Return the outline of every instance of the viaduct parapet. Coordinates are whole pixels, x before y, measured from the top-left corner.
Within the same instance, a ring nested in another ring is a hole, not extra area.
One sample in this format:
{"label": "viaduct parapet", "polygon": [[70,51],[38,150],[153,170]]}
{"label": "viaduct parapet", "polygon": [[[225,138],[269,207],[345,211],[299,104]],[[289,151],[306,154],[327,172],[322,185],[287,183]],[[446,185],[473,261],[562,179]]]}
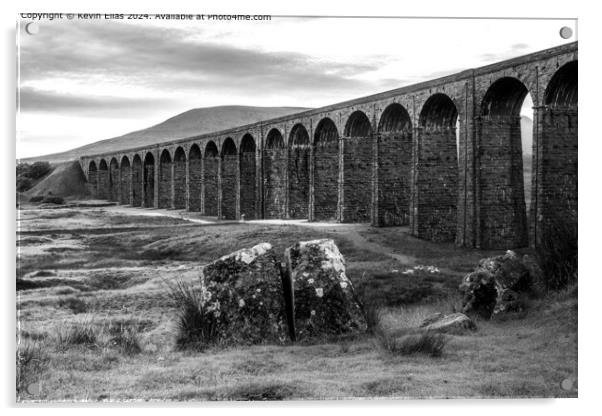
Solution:
{"label": "viaduct parapet", "polygon": [[[184,209],[221,219],[304,218],[314,221],[368,222],[375,226],[407,225],[414,236],[434,241],[454,241],[459,247],[508,248],[538,245],[555,219],[577,221],[577,112],[578,46],[575,42],[445,77],[341,103],[213,133],[175,140],[167,137],[164,143],[124,151],[84,156],[80,159],[91,193],[98,198],[138,207]],[[528,93],[534,104],[533,137],[532,168],[529,209],[525,201],[520,109]]]}

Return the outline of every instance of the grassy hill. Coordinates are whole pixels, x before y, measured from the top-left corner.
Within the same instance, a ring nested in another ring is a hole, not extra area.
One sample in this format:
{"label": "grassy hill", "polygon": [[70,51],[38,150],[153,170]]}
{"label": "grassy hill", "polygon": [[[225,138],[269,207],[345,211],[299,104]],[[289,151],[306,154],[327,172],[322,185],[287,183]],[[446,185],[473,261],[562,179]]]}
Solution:
{"label": "grassy hill", "polygon": [[67,161],[76,159],[83,155],[122,150],[139,146],[150,145],[163,142],[222,130],[307,110],[307,108],[293,107],[262,107],[240,106],[218,106],[193,109],[177,115],[149,128],[128,133],[124,135],[96,142],[64,152],[24,159],[20,160],[24,162],[47,161],[54,163]]}

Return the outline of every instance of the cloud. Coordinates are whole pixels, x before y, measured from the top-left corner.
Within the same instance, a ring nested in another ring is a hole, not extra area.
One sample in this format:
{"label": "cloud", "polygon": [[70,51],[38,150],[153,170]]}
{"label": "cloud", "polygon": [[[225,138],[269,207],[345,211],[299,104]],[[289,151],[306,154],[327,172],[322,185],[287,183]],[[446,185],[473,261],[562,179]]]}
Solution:
{"label": "cloud", "polygon": [[28,112],[47,112],[77,114],[90,116],[123,118],[143,114],[158,107],[173,105],[173,100],[167,99],[151,99],[109,96],[87,96],[45,91],[29,87],[22,87],[20,90],[20,104],[21,108]]}
{"label": "cloud", "polygon": [[529,47],[529,45],[525,43],[518,43],[511,45],[511,49],[515,51],[519,51],[521,50],[528,49]]}
{"label": "cloud", "polygon": [[[336,90],[367,85],[366,81],[358,81],[355,77],[378,69],[379,62],[355,62],[319,61],[303,54],[292,52],[274,52],[246,49],[222,43],[193,40],[187,30],[107,22],[72,22],[68,24],[58,22],[41,27],[39,35],[27,38],[21,50],[21,75],[23,82],[56,77],[67,77],[83,81],[92,77],[99,77],[119,83],[143,86],[147,88],[187,91],[194,89],[218,89],[222,91],[243,90],[254,91],[261,85],[262,90],[278,89],[299,90],[321,90],[325,88]],[[195,29],[195,39],[199,38],[199,31]]]}

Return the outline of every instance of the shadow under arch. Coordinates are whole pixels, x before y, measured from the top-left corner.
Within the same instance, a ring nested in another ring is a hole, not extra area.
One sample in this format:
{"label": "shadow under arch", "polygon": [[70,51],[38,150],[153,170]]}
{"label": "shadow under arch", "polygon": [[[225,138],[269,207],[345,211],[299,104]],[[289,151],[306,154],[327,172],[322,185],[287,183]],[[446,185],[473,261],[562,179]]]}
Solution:
{"label": "shadow under arch", "polygon": [[289,164],[288,168],[289,186],[288,209],[289,217],[295,219],[303,219],[308,218],[309,214],[310,165],[311,145],[309,135],[307,130],[302,123],[298,123],[292,127],[289,137]]}
{"label": "shadow under arch", "polygon": [[341,216],[341,222],[370,222],[372,215],[372,188],[374,141],[371,122],[363,111],[356,110],[349,116],[344,129],[344,139],[342,144],[343,170],[343,200]]}
{"label": "shadow under arch", "polygon": [[407,110],[400,103],[392,103],[385,108],[379,120],[377,142],[377,158],[378,174],[377,193],[375,197],[377,204],[377,211],[375,217],[375,225],[384,226],[405,225],[409,224],[410,214],[411,189],[412,147],[413,136],[411,119]]}
{"label": "shadow under arch", "polygon": [[313,207],[314,213],[313,217],[315,220],[330,221],[338,219],[338,193],[339,171],[339,134],[335,123],[327,117],[320,120],[315,130],[314,137],[314,173],[313,180],[314,196]]}

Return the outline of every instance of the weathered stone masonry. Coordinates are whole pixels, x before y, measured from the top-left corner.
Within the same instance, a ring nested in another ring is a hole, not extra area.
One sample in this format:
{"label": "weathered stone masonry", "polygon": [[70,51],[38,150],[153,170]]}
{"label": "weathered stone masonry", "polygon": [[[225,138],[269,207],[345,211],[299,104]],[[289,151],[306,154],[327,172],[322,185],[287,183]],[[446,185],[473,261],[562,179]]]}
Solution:
{"label": "weathered stone masonry", "polygon": [[[222,219],[255,218],[307,218],[311,221],[368,222],[375,226],[407,225],[414,236],[435,241],[453,241],[463,247],[508,248],[539,244],[545,237],[549,226],[560,216],[576,222],[577,202],[577,42],[441,78],[362,98],[218,132],[120,152],[82,157],[80,161],[88,180],[88,189],[97,198],[110,199],[135,206],[186,209]],[[528,93],[534,102],[532,179],[530,213],[526,212],[520,125],[520,106]]]}

